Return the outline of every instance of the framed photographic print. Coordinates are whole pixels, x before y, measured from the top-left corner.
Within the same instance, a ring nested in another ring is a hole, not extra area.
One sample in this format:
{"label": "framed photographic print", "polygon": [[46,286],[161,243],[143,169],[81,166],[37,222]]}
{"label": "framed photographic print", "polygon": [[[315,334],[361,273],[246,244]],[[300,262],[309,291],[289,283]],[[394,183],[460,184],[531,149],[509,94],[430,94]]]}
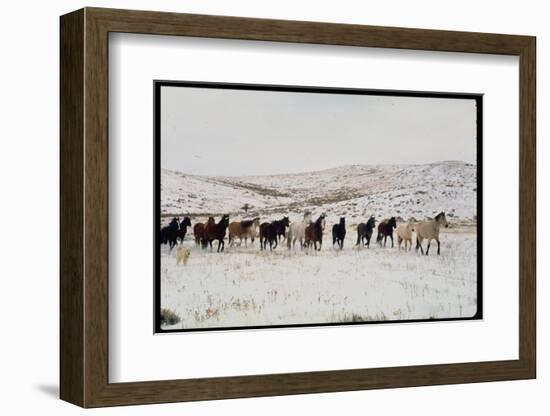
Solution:
{"label": "framed photographic print", "polygon": [[[482,319],[482,95],[452,94],[173,81],[154,81],[157,219],[160,229],[156,252],[156,332],[409,322],[414,321]],[[418,252],[428,255],[433,241],[432,258],[418,257]]]}
{"label": "framed photographic print", "polygon": [[535,41],[534,37],[88,8],[61,17],[61,399],[86,407],[355,390],[534,378],[536,373],[535,294]]}

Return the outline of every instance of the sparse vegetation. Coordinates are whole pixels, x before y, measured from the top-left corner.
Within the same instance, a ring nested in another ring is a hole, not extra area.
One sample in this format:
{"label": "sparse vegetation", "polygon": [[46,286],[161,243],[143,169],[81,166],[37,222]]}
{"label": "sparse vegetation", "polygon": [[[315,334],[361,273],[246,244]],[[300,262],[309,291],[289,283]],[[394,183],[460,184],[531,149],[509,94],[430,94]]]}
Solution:
{"label": "sparse vegetation", "polygon": [[161,325],[174,325],[180,322],[181,318],[174,312],[169,309],[165,308],[161,309]]}

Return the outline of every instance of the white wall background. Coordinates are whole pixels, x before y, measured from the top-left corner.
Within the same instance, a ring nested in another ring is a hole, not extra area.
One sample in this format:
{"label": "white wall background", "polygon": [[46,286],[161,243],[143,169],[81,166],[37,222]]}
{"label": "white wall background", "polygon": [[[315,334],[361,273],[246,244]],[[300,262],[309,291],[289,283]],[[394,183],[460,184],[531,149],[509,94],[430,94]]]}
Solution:
{"label": "white wall background", "polygon": [[[59,149],[58,145],[59,31],[58,16],[83,6],[97,6],[304,20],[537,35],[538,39],[538,210],[539,214],[538,267],[539,364],[537,380],[345,393],[161,405],[88,411],[87,414],[194,414],[282,414],[286,413],[349,414],[379,413],[416,415],[517,414],[544,415],[550,405],[547,394],[550,384],[550,362],[546,360],[544,348],[548,333],[543,332],[545,308],[543,303],[550,298],[543,274],[544,232],[550,232],[542,214],[545,207],[543,185],[549,170],[541,166],[550,161],[550,146],[546,145],[543,127],[544,103],[550,95],[544,74],[546,58],[550,56],[548,14],[545,2],[529,0],[511,2],[494,0],[482,2],[466,0],[452,2],[395,0],[391,2],[282,0],[266,2],[247,0],[216,1],[212,0],[148,1],[144,0],[106,1],[81,1],[55,0],[44,2],[21,1],[4,3],[0,21],[2,60],[0,67],[2,86],[0,90],[0,135],[3,145],[0,155],[0,181],[3,197],[0,205],[1,261],[0,317],[3,331],[0,346],[0,408],[3,414],[25,414],[33,411],[55,415],[77,414],[83,410],[58,400],[58,235]],[[35,231],[31,238],[21,232],[23,222],[31,222]]]}

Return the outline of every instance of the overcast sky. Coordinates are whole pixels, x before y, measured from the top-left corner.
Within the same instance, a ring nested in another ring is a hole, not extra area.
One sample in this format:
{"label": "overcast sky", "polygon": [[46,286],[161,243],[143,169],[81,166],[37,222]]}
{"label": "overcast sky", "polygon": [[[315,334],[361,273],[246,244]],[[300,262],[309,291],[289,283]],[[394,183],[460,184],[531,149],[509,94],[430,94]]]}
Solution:
{"label": "overcast sky", "polygon": [[419,164],[445,160],[459,160],[475,164],[476,156],[476,104],[474,99],[423,98],[265,91],[253,91],[164,86],[161,90],[161,168],[201,175],[222,176],[262,175],[311,171],[352,164]]}

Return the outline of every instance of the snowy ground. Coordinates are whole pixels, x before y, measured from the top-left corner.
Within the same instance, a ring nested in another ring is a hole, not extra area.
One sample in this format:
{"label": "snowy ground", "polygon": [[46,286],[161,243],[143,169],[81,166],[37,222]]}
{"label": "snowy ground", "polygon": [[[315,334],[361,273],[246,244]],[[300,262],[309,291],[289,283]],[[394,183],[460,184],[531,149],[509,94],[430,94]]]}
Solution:
{"label": "snowy ground", "polygon": [[165,245],[161,251],[161,307],[170,309],[181,317],[181,323],[164,329],[179,329],[348,322],[469,317],[476,313],[476,240],[475,227],[457,227],[443,230],[441,237],[441,256],[436,255],[436,244],[432,244],[430,256],[422,256],[413,250],[407,253],[389,248],[379,248],[374,245],[369,249],[358,249],[354,246],[356,235],[353,225],[349,225],[343,252],[333,248],[326,232],[322,252],[310,252],[279,247],[272,252],[260,252],[258,241],[253,245],[229,248],[223,253],[212,252],[195,247],[190,234],[184,244],[192,250],[187,266],[176,265],[175,249],[171,254]]}

